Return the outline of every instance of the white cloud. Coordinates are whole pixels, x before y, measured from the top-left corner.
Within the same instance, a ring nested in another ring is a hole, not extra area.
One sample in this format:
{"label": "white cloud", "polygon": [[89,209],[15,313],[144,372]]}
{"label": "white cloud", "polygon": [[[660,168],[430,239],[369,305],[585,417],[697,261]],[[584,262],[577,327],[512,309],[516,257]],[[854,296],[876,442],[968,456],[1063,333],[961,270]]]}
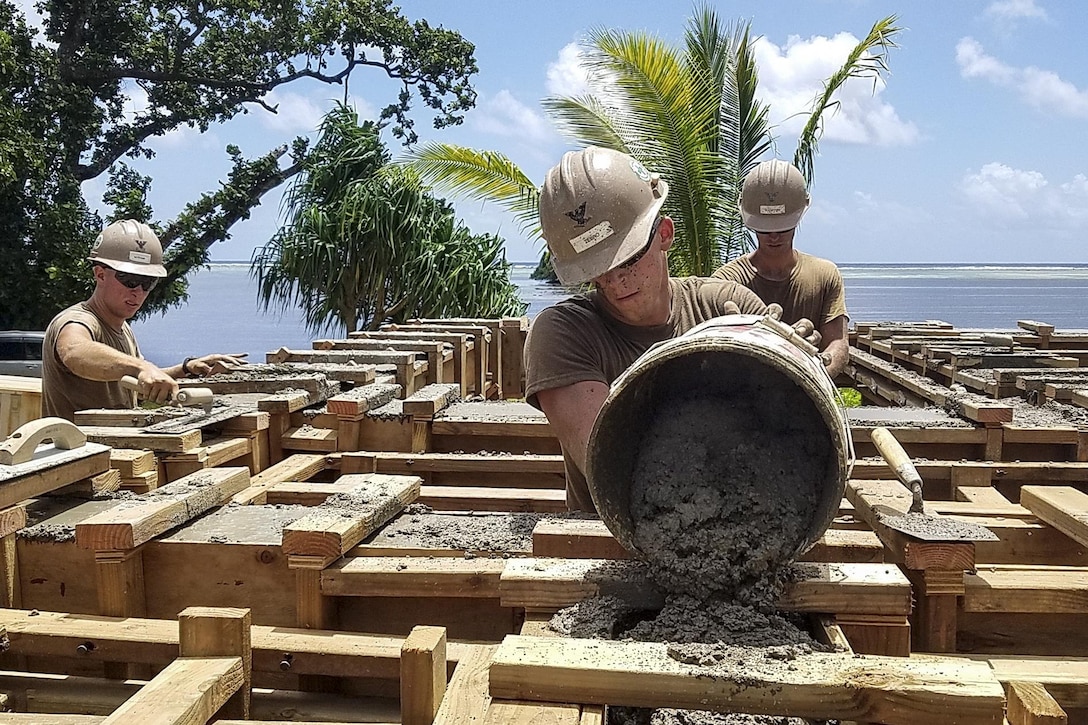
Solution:
{"label": "white cloud", "polygon": [[[799,135],[813,107],[813,101],[822,90],[823,82],[840,68],[859,41],[850,33],[840,33],[832,37],[815,36],[805,39],[792,35],[782,47],[762,38],[757,39],[753,49],[760,77],[758,93],[761,101],[770,104],[771,120],[780,135],[787,137]],[[850,79],[840,87],[833,100],[839,101],[839,106],[824,113],[824,141],[885,146],[910,144],[918,140],[920,133],[913,123],[901,119],[894,107],[880,98],[886,87],[884,80]]]}
{"label": "white cloud", "polygon": [[587,75],[585,68],[581,63],[581,52],[579,43],[569,43],[560,50],[557,59],[548,66],[546,73],[546,86],[549,94],[560,96],[579,96],[588,92]]}
{"label": "white cloud", "polygon": [[551,126],[541,113],[519,101],[506,89],[477,103],[477,109],[471,117],[473,127],[481,132],[506,137],[512,137],[531,143],[552,140],[556,136]]}
{"label": "white cloud", "polygon": [[1044,8],[1037,5],[1034,0],[996,0],[988,4],[982,15],[991,22],[997,32],[1003,35],[1011,35],[1016,29],[1022,20],[1036,20],[1047,21],[1049,18]]}
{"label": "white cloud", "polygon": [[1077,118],[1088,118],[1088,90],[1080,89],[1053,72],[1031,66],[1019,68],[1008,65],[985,53],[982,45],[972,38],[966,36],[956,45],[956,57],[962,77],[983,79],[997,86],[1011,89],[1027,104],[1037,109]]}
{"label": "white cloud", "polygon": [[1020,170],[998,162],[990,162],[977,171],[966,174],[960,182],[959,189],[968,204],[967,211],[975,216],[979,224],[991,225],[995,222],[1033,228],[1059,229],[1070,231],[1080,228],[1088,219],[1088,179],[1082,174],[1076,175],[1071,181],[1060,184],[1051,184],[1042,173],[1032,170]]}
{"label": "white cloud", "polygon": [[271,113],[264,109],[254,110],[263,127],[280,132],[310,134],[319,127],[325,110],[322,105],[311,98],[294,92],[275,89],[264,96],[264,103],[276,109],[277,113]]}

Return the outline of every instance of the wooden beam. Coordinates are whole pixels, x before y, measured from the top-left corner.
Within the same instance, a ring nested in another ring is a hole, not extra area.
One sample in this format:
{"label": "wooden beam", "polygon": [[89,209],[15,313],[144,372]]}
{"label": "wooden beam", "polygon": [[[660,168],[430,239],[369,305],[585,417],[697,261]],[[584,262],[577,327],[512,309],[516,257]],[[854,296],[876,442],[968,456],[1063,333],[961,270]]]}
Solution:
{"label": "wooden beam", "polygon": [[401,650],[400,694],[402,725],[432,725],[446,690],[447,683],[446,632],[445,627],[415,626],[405,640]]}
{"label": "wooden beam", "polygon": [[7,466],[0,465],[0,509],[7,509],[26,499],[36,497],[109,470],[110,464],[109,447],[90,442],[77,449],[53,451],[49,445],[43,446],[34,459],[28,462]]}
{"label": "wooden beam", "polygon": [[205,725],[244,683],[243,665],[240,657],[209,657],[205,658],[183,658],[174,661],[103,721],[103,725],[145,725],[152,722],[162,725]]}
{"label": "wooden beam", "polygon": [[435,721],[444,725],[475,725],[481,721],[491,701],[488,680],[491,658],[497,646],[485,645],[470,645],[457,665],[435,717]]}
{"label": "wooden beam", "polygon": [[168,453],[178,453],[191,450],[201,445],[202,435],[200,430],[196,429],[179,433],[146,433],[141,429],[104,426],[83,426],[81,428],[90,441],[114,448],[143,449]]}
{"label": "wooden beam", "polygon": [[250,610],[224,607],[188,607],[179,614],[179,651],[181,657],[218,657],[233,656],[242,659],[243,680],[238,690],[222,707],[220,714],[225,717],[250,718],[252,675],[251,618]]}
{"label": "wooden beam", "polygon": [[1007,718],[1010,725],[1066,725],[1069,717],[1041,683],[1033,682],[1014,681],[1009,683],[1007,689]]}
{"label": "wooden beam", "polygon": [[1022,505],[1030,510],[1041,520],[1053,526],[1083,546],[1088,546],[1088,495],[1073,487],[1023,486],[1020,491]]}
{"label": "wooden beam", "polygon": [[230,467],[199,471],[153,491],[138,501],[124,501],[110,509],[76,524],[76,543],[82,548],[96,550],[124,550],[133,549],[161,534],[192,519],[204,512],[229,500],[231,496],[247,487],[250,481],[248,468]]}
{"label": "wooden beam", "polygon": [[366,538],[418,498],[420,490],[420,478],[412,476],[390,476],[382,474],[355,474],[341,477],[339,484],[353,484],[349,490],[338,494],[283,530],[281,551],[291,559],[298,557],[306,559],[306,564],[300,561],[296,565],[311,568],[323,568]]}
{"label": "wooden beam", "polygon": [[975,572],[964,574],[965,593],[961,602],[965,612],[994,612],[1052,614],[1088,614],[1088,569],[1081,567],[1037,567],[1010,565],[978,566]]}
{"label": "wooden beam", "polygon": [[402,557],[355,557],[337,562],[321,572],[321,592],[327,596],[499,598],[499,581],[506,561],[502,559],[474,559]]}
{"label": "wooden beam", "polygon": [[285,481],[304,481],[324,470],[327,466],[325,454],[295,454],[271,466],[252,478],[248,487],[233,497],[232,502],[242,504],[264,504],[267,488]]}
{"label": "wooden beam", "polygon": [[490,690],[493,698],[618,705],[640,707],[665,707],[828,719],[847,719],[880,722],[889,725],[911,725],[932,720],[938,712],[944,721],[967,725],[1002,725],[1005,694],[988,665],[955,659],[916,659],[829,653],[810,653],[786,662],[758,661],[746,655],[742,662],[705,666],[683,663],[670,656],[666,644],[555,638],[536,638],[508,635],[496,651],[490,671]]}

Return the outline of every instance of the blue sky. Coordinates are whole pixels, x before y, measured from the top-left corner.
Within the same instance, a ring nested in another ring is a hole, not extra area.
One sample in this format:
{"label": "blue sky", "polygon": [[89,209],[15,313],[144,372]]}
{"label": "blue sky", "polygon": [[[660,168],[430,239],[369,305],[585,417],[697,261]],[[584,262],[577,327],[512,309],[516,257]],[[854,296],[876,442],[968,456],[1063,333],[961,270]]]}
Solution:
{"label": "blue sky", "polygon": [[[812,205],[797,235],[797,248],[844,263],[1083,263],[1088,224],[1088,14],[1079,0],[917,0],[895,3],[872,0],[742,0],[710,3],[724,19],[749,21],[756,36],[761,98],[771,104],[780,156],[791,159],[801,124],[820,86],[877,19],[895,13],[902,28],[886,82],[850,81],[840,93],[841,110],[829,118],[816,163]],[[435,132],[428,118],[417,114],[419,137],[504,152],[537,182],[571,145],[551,125],[539,102],[548,95],[578,93],[581,81],[576,46],[589,29],[604,27],[652,32],[669,42],[680,43],[692,5],[667,1],[521,0],[401,0],[404,15],[457,30],[476,45],[478,104],[460,127]],[[299,134],[309,135],[343,88],[315,84],[284,87],[270,101],[281,109],[277,116],[259,109],[204,134],[185,128],[155,141],[156,159],[134,165],[153,176],[152,202],[160,219],[170,216],[202,191],[213,187],[229,167],[223,148],[233,142],[255,156]],[[510,261],[535,260],[543,242],[523,236],[515,222],[496,207],[452,199],[473,231],[503,234]],[[272,193],[250,219],[233,227],[234,238],[213,248],[213,260],[246,260],[279,226],[279,193]],[[348,97],[364,117],[387,103],[397,88],[362,68],[352,80]],[[88,184],[88,197],[101,196],[101,183]]]}

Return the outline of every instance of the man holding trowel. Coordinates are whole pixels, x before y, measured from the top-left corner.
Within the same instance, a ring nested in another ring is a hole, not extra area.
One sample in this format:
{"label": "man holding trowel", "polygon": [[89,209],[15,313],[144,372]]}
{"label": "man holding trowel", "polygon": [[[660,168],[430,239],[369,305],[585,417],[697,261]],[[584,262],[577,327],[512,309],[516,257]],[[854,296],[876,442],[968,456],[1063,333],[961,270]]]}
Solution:
{"label": "man holding trowel", "polygon": [[[137,396],[158,403],[170,402],[178,395],[178,378],[203,376],[226,371],[245,364],[245,354],[214,354],[190,358],[169,368],[159,368],[142,357],[128,321],[142,306],[151,290],[168,273],[163,265],[163,250],[158,238],[148,225],[132,220],[124,220],[108,225],[97,238],[88,257],[93,266],[95,288],[90,298],[59,313],[49,324],[44,341],[42,381],[42,414],[74,420],[75,411],[92,408],[131,408],[136,406]],[[121,385],[121,379],[127,376],[137,379],[136,392]]]}
{"label": "man holding trowel", "polygon": [[739,206],[744,224],[756,234],[757,249],[729,262],[714,272],[713,277],[734,281],[752,290],[767,304],[777,303],[783,307],[782,321],[791,324],[803,318],[814,321],[822,338],[820,349],[829,373],[833,378],[843,370],[849,359],[847,328],[848,319],[842,277],[836,265],[830,261],[797,251],[793,245],[796,229],[810,203],[806,182],[799,169],[784,161],[776,159],[760,163],[747,174],[743,183]]}
{"label": "man holding trowel", "polygon": [[[541,225],[557,275],[565,285],[592,284],[594,289],[546,308],[535,318],[526,341],[526,401],[544,411],[560,441],[565,459],[568,507],[575,510],[595,511],[585,474],[589,437],[612,384],[653,343],[676,337],[707,320],[730,313],[763,314],[767,308],[755,294],[736,283],[706,278],[670,278],[666,255],[674,240],[674,222],[659,213],[668,193],[667,183],[630,156],[602,148],[591,147],[565,154],[560,164],[549,171],[540,196]],[[813,335],[812,325],[807,320],[794,326],[804,338]]]}

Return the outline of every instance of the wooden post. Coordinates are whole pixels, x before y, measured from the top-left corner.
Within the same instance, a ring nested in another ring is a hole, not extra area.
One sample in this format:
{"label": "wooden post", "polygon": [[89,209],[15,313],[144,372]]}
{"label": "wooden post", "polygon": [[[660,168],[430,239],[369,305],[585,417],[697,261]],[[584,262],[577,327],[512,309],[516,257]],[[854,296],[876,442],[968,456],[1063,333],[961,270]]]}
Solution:
{"label": "wooden post", "polygon": [[[101,615],[119,617],[145,617],[146,609],[142,548],[126,550],[107,550],[95,551],[98,608]],[[146,675],[147,667],[123,662],[106,662],[104,672],[107,677],[117,679],[139,678]]]}
{"label": "wooden post", "polygon": [[401,647],[400,669],[401,715],[403,725],[432,725],[446,691],[447,680],[446,631],[445,627],[425,626],[415,626]]}
{"label": "wooden post", "polygon": [[242,659],[244,682],[237,692],[224,704],[219,713],[223,717],[250,719],[250,710],[252,671],[251,627],[251,613],[249,609],[220,607],[188,607],[179,614],[179,651],[181,657],[204,657],[237,656]]}

